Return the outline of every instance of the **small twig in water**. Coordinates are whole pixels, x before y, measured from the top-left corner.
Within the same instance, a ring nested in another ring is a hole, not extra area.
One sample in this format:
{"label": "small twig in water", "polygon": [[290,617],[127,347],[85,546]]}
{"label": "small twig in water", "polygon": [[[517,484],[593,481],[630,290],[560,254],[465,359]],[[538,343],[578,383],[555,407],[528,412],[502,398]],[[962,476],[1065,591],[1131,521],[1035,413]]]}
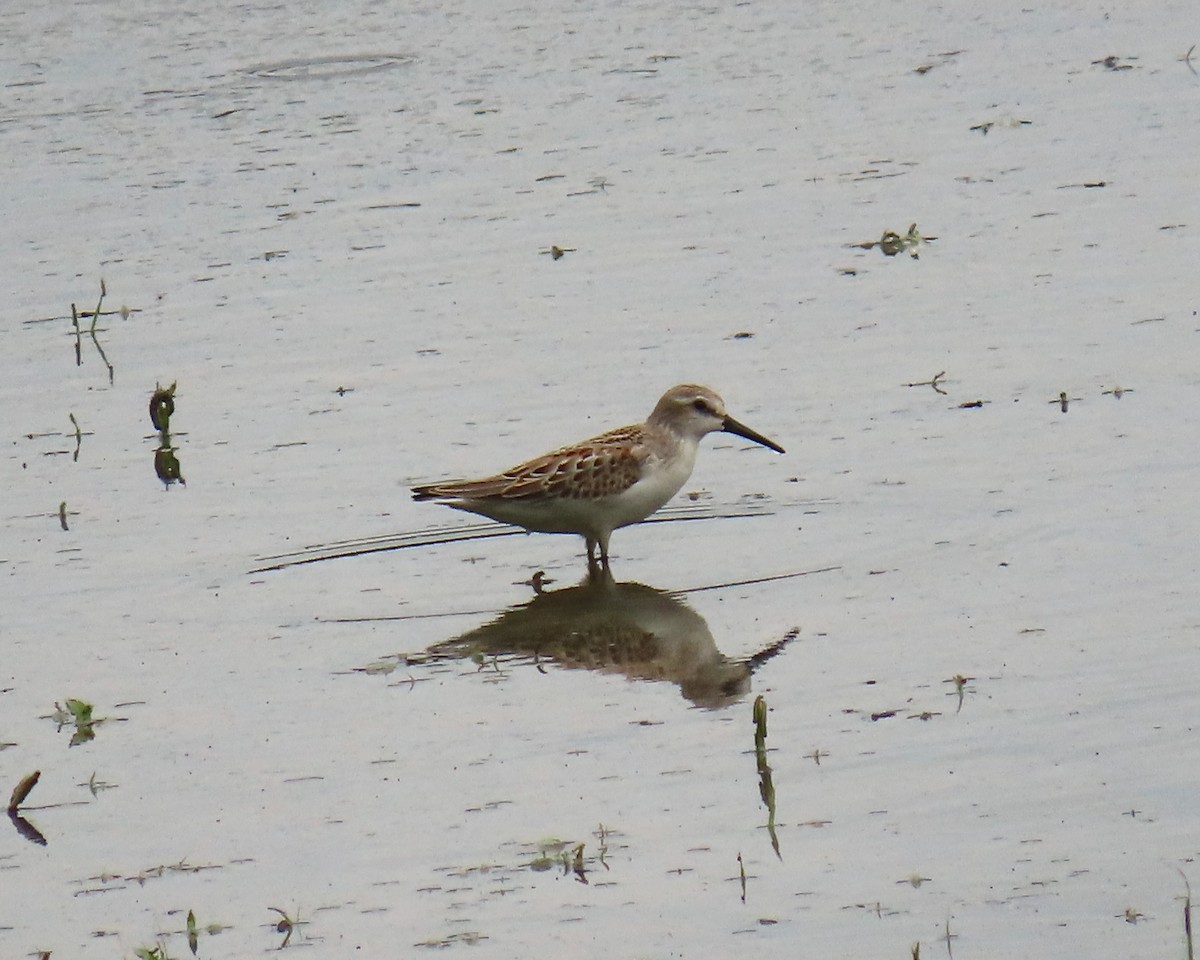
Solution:
{"label": "small twig in water", "polygon": [[940,383],[945,376],[946,371],[941,371],[933,376],[930,380],[905,383],[905,387],[926,386],[931,386],[938,394],[946,395],[946,391],[940,387]]}
{"label": "small twig in water", "polygon": [[92,321],[90,329],[90,333],[94,336],[97,322],[101,312],[101,308],[103,300],[106,295],[106,284],[102,276],[100,280],[100,295],[95,310],[92,315]]}
{"label": "small twig in water", "polygon": [[[100,283],[100,295],[95,309],[91,315],[91,322],[89,334],[101,358],[108,370],[110,385],[114,382],[114,370],[98,340],[96,327],[101,313],[102,304],[106,294],[106,284],[102,277]],[[81,330],[79,322],[79,314],[76,306],[73,302],[71,306],[73,324],[75,332],[75,350],[77,367],[82,365],[81,348]],[[124,317],[128,315],[127,308],[123,307],[121,312]]]}
{"label": "small twig in water", "polygon": [[80,428],[73,413],[69,413],[69,417],[75,429],[76,447],[73,454],[73,462],[77,462],[80,453],[82,434]]}
{"label": "small twig in water", "polygon": [[1192,926],[1192,905],[1190,885],[1186,875],[1181,869],[1177,868],[1184,880],[1186,893],[1184,901],[1183,918],[1187,952],[1187,960],[1195,960]]}
{"label": "small twig in water", "polygon": [[943,940],[945,940],[947,951],[950,960],[953,960],[952,941],[957,935],[951,933],[949,919],[948,917],[945,923]]}
{"label": "small twig in water", "polygon": [[97,350],[109,373],[110,386],[114,384],[114,370],[98,340],[96,333],[96,325],[100,315],[102,302],[106,294],[106,287],[105,282],[102,277],[100,283],[101,290],[99,299],[92,317],[92,322],[89,333]]}
{"label": "small twig in water", "polygon": [[81,356],[81,331],[78,319],[78,314],[76,305],[73,302],[71,306],[73,324],[75,332],[75,342],[74,347],[77,367],[81,365],[82,361]]}
{"label": "small twig in water", "polygon": [[1193,44],[1184,56],[1177,59],[1184,63],[1194,75],[1198,75],[1196,70],[1191,61],[1192,55],[1196,48],[1196,44]]}

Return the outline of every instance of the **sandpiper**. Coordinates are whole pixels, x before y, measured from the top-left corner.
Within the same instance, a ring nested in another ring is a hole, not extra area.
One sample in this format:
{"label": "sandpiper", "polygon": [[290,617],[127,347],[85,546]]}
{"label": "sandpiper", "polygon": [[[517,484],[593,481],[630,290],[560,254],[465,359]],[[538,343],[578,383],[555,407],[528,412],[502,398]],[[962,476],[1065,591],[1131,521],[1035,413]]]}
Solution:
{"label": "sandpiper", "polygon": [[686,384],[668,389],[644,423],[618,428],[554,451],[487,478],[472,480],[454,480],[413,487],[414,500],[430,500],[537,532],[579,534],[586,539],[589,568],[609,566],[608,546],[612,530],[643,520],[670,500],[684,485],[693,469],[700,439],[712,432],[725,431],[783,453],[783,447],[727,415],[722,399],[708,387]]}

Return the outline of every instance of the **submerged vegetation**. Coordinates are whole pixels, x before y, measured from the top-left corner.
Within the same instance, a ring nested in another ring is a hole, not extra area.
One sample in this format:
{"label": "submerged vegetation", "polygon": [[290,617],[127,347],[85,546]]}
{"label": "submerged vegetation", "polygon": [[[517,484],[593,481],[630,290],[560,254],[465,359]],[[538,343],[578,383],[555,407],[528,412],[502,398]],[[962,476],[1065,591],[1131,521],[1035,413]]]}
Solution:
{"label": "submerged vegetation", "polygon": [[159,445],[155,452],[154,461],[155,473],[167,489],[176,482],[186,486],[171,435],[171,418],[175,411],[175,397],[177,382],[173,382],[165,388],[157,384],[149,403],[149,413],[152,424],[159,434]]}

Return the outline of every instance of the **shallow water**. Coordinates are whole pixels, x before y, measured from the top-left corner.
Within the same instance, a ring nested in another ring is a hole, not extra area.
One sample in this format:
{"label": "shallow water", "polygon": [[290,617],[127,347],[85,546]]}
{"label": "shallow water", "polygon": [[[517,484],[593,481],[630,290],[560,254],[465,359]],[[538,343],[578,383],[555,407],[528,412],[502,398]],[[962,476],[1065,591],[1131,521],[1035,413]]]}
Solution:
{"label": "shallow water", "polygon": [[[1198,152],[1184,4],[1101,14],[1083,5],[912,18],[910,8],[554,4],[496,9],[468,1],[410,6],[80,4],[0,10],[5,93],[0,140],[11,159],[0,252],[12,278],[0,339],[6,442],[0,574],[0,791],[42,771],[0,844],[0,953],[120,957],[157,944],[181,957],[192,910],[201,957],[300,948],[324,956],[471,945],[496,956],[796,955],[941,955],[1074,955],[1182,956],[1184,879],[1197,880],[1195,687],[1200,641],[1190,586],[1197,572],[1195,228],[1187,160]],[[576,537],[452,535],[464,519],[407,497],[409,483],[488,471],[645,414],[666,386],[709,382],[737,417],[786,446],[784,458],[731,437],[709,437],[673,519],[616,532],[613,585],[589,589]],[[159,482],[147,400],[176,382],[171,438],[186,485]],[[931,241],[916,260],[850,246],[915,222]],[[94,308],[103,276],[107,290],[93,343],[83,317],[78,367],[70,311]],[[54,710],[70,697],[93,705],[90,740]],[[768,705],[766,753],[756,757],[752,703]],[[553,592],[537,598],[528,583],[540,569]]]}

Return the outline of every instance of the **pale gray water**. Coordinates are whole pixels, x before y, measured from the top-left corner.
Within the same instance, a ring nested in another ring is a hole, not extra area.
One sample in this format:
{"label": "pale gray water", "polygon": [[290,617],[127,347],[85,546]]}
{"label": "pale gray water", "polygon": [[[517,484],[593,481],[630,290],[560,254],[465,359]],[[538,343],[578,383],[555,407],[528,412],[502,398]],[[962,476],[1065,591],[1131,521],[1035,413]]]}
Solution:
{"label": "pale gray water", "polygon": [[[200,925],[199,956],[246,956],[280,946],[276,908],[301,921],[288,943],[318,956],[407,955],[414,945],[470,945],[495,957],[836,956],[941,956],[948,924],[955,956],[1183,956],[1182,873],[1196,881],[1196,540],[1194,190],[1196,79],[1179,58],[1200,32],[1191,7],[962,11],[852,5],[475,4],[74,4],[0,9],[7,319],[0,323],[0,402],[6,422],[0,567],[0,791],[41,770],[22,817],[40,835],[0,830],[0,955],[128,956],[157,943],[183,957],[188,910]],[[447,542],[254,573],[267,557],[360,538],[425,538],[464,518],[407,499],[411,481],[486,472],[646,413],[665,387],[685,380],[712,384],[736,414],[788,448],[785,458],[726,436],[707,439],[687,491],[712,512],[762,515],[635,526],[613,536],[619,598],[538,617],[526,582],[537,569],[568,589],[583,576],[581,540],[540,536]],[[187,487],[157,482],[147,400],[177,381],[172,437]],[[767,831],[750,712],[756,694],[766,699],[779,856]],[[847,247],[913,223],[933,237],[918,261]],[[102,275],[109,290],[98,332],[114,382],[85,334],[76,368],[69,307],[93,308]],[[75,746],[50,715],[70,696],[94,705],[94,740]],[[945,370],[944,393],[906,385]],[[1112,53],[1131,70],[1091,63]]]}

